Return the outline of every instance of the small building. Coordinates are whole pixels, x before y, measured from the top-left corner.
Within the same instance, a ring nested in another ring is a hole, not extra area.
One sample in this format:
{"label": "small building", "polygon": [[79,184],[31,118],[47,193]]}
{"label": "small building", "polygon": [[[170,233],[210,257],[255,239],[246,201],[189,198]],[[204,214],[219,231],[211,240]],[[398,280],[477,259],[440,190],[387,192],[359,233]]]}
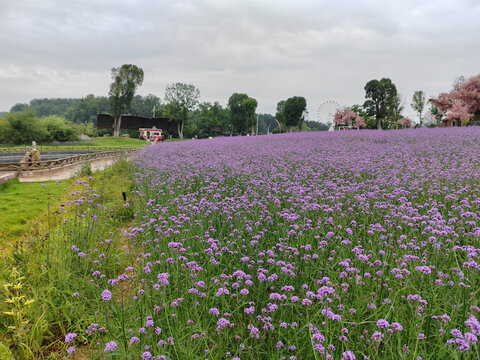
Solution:
{"label": "small building", "polygon": [[461,121],[460,121],[456,119],[448,119],[444,118],[446,119],[442,119],[442,127],[450,127],[461,126]]}
{"label": "small building", "polygon": [[[462,122],[458,119],[449,119],[446,118],[442,119],[442,127],[449,127],[462,126]],[[480,112],[479,114],[478,112],[474,114],[473,118],[472,118],[468,121],[467,126],[480,126]]]}

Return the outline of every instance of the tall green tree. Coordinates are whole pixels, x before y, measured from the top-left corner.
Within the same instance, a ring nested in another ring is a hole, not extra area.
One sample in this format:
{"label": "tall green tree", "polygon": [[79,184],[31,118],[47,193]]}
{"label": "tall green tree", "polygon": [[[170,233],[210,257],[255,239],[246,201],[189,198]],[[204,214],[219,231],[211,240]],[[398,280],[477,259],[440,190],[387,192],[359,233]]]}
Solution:
{"label": "tall green tree", "polygon": [[63,116],[69,108],[79,101],[79,99],[65,98],[43,98],[41,99],[35,99],[31,100],[29,104],[24,104],[18,103],[14,105],[11,109],[12,112],[30,111],[34,113],[37,117],[43,117],[53,115]]}
{"label": "tall green tree", "polygon": [[143,96],[137,95],[133,98],[130,108],[130,113],[136,115],[146,117],[150,117],[154,116],[154,109],[159,109],[161,106],[161,99],[153,94],[148,94],[147,96]]}
{"label": "tall green tree", "polygon": [[[265,113],[263,114],[257,114],[258,122],[258,132],[259,134],[264,133],[262,134],[267,134],[268,131],[273,131],[274,127],[276,128],[277,124],[274,116],[270,114]],[[270,128],[267,127],[270,126]]]}
{"label": "tall green tree", "polygon": [[306,110],[306,106],[307,106],[305,98],[300,96],[296,96],[287,99],[283,107],[283,114],[285,121],[286,127],[287,125],[292,133],[294,127],[298,126],[299,131],[301,129],[304,119],[304,113]]}
{"label": "tall green tree", "polygon": [[278,125],[280,126],[279,130],[281,133],[281,126],[286,127],[285,114],[284,115],[285,100],[282,100],[277,103],[275,118],[277,122],[278,120]]}
{"label": "tall green tree", "polygon": [[440,108],[432,104],[431,105],[430,111],[431,117],[432,115],[436,122],[436,126],[441,126],[442,124],[443,119],[445,118],[446,113],[447,112],[440,109]]}
{"label": "tall green tree", "polygon": [[240,133],[247,130],[246,129],[247,116],[243,104],[244,101],[249,98],[247,94],[239,93],[235,93],[230,96],[228,103],[228,108],[230,111],[231,131],[234,132]]}
{"label": "tall green tree", "polygon": [[364,87],[366,100],[363,106],[366,110],[368,115],[375,117],[377,129],[382,129],[382,121],[391,113],[395,98],[397,95],[397,89],[390,79],[386,78],[382,78],[381,80],[371,80]]}
{"label": "tall green tree", "polygon": [[331,123],[329,122],[325,123],[316,121],[310,121],[305,121],[305,125],[311,130],[309,131],[328,131],[331,125]]}
{"label": "tall green tree", "polygon": [[20,112],[27,111],[29,105],[25,103],[16,103],[10,110],[10,112]]}
{"label": "tall green tree", "polygon": [[79,99],[63,98],[45,98],[43,99],[35,99],[31,100],[29,106],[29,110],[34,111],[34,112],[38,118],[53,115],[64,116],[65,113],[74,103],[79,101]]}
{"label": "tall green tree", "polygon": [[109,96],[110,108],[114,118],[114,136],[119,136],[121,124],[121,115],[129,109],[137,88],[142,85],[144,78],[144,73],[142,69],[132,64],[125,64],[120,67],[111,69],[111,76],[113,81],[110,86]]}
{"label": "tall green tree", "polygon": [[206,138],[210,136],[218,136],[218,135],[230,132],[230,128],[229,113],[228,109],[223,108],[220,103],[216,102],[212,104],[208,102],[204,102],[199,104],[197,108],[193,113],[191,122],[193,126],[189,130],[192,134],[190,135],[196,135],[201,138]]}
{"label": "tall green tree", "polygon": [[415,91],[412,98],[411,107],[418,113],[420,128],[423,124],[423,113],[425,105],[425,95],[423,91],[419,90],[420,91]]}
{"label": "tall green tree", "polygon": [[251,135],[255,135],[255,130],[254,128],[255,122],[254,118],[256,109],[258,105],[257,99],[251,98],[250,97],[243,101],[242,106],[244,108],[246,116],[247,116],[248,122],[251,127]]}
{"label": "tall green tree", "polygon": [[281,124],[285,125],[285,119],[284,112],[285,100],[282,100],[277,103],[276,111],[276,115],[275,116],[276,120],[280,122]]}
{"label": "tall green tree", "polygon": [[404,118],[402,114],[404,107],[402,98],[400,94],[398,94],[393,98],[392,103],[392,105],[385,120],[386,120],[385,128],[397,128],[398,130],[398,121],[403,118]]}
{"label": "tall green tree", "polygon": [[198,100],[200,96],[200,90],[191,84],[177,83],[173,83],[166,86],[165,95],[165,99],[167,103],[164,109],[167,114],[173,120],[177,121],[179,137],[183,140],[183,131],[185,124],[188,120],[188,115],[198,103]]}

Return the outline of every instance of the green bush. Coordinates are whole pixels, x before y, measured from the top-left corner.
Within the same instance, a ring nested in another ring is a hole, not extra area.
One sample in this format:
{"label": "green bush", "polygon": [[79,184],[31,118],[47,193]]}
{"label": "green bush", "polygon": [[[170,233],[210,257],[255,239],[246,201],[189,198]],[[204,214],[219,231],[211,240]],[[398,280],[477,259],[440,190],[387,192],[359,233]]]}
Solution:
{"label": "green bush", "polygon": [[77,128],[79,133],[92,137],[95,137],[97,134],[96,128],[94,123],[92,122],[86,122],[88,123],[84,123],[76,125]]}
{"label": "green bush", "polygon": [[0,118],[0,143],[6,143],[7,141],[6,133],[10,131],[10,127],[9,123],[5,117],[1,117],[3,118]]}
{"label": "green bush", "polygon": [[77,140],[77,130],[74,124],[58,116],[50,116],[42,118],[36,118],[33,112],[10,112],[0,119],[0,143],[21,144],[28,144],[34,141],[39,143],[43,142],[62,141],[70,141]]}
{"label": "green bush", "polygon": [[98,137],[102,137],[106,135],[112,136],[113,134],[113,129],[100,129],[102,130],[98,130]]}
{"label": "green bush", "polygon": [[0,127],[2,135],[2,142],[17,144],[30,143],[34,140],[38,142],[44,141],[48,137],[47,130],[40,125],[32,112],[12,112],[3,117],[7,121],[3,128]]}
{"label": "green bush", "polygon": [[45,128],[48,134],[48,141],[73,141],[78,139],[77,130],[73,123],[70,122],[61,117],[53,115],[39,119],[39,121],[42,127]]}

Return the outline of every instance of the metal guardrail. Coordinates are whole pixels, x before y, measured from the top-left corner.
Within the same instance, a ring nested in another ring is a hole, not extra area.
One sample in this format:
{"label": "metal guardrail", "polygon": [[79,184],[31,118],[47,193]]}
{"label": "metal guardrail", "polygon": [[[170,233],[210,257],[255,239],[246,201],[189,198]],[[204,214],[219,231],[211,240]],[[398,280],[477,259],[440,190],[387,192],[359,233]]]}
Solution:
{"label": "metal guardrail", "polygon": [[76,155],[54,160],[42,161],[31,163],[0,163],[0,171],[27,171],[44,170],[51,169],[77,163],[84,161],[94,160],[107,158],[116,156],[125,155],[129,155],[136,152],[139,149],[130,149],[126,150],[124,149],[120,151],[115,151],[93,152],[92,153]]}

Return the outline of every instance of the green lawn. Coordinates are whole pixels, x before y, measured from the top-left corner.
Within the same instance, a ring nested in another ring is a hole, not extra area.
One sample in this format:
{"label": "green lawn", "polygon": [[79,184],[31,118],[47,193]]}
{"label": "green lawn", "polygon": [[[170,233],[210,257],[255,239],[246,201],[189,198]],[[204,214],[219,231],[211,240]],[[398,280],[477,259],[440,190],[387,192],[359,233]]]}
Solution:
{"label": "green lawn", "polygon": [[[34,223],[46,219],[49,213],[49,208],[57,210],[59,198],[64,196],[65,190],[72,181],[68,180],[61,183],[52,182],[40,183],[20,183],[17,179],[0,185],[0,257],[11,253],[12,245],[18,243],[24,235],[35,231],[40,225]],[[101,151],[116,148],[132,149],[144,147],[147,143],[143,140],[120,137],[103,137],[85,141],[71,142],[63,144],[38,144],[39,152],[52,151],[81,151],[94,150]],[[25,145],[14,148],[10,147],[10,151],[19,152],[25,151]],[[8,147],[0,145],[0,151]]]}
{"label": "green lawn", "polygon": [[138,139],[131,138],[117,137],[100,137],[87,141],[83,141],[78,143],[82,146],[86,145],[90,145],[96,147],[117,147],[136,148],[140,148],[146,145],[146,141]]}
{"label": "green lawn", "polygon": [[54,182],[36,183],[20,183],[16,179],[0,185],[0,246],[1,256],[5,256],[11,253],[12,245],[21,240],[22,235],[37,231],[40,224],[35,224],[34,220],[42,222],[42,226],[46,226],[46,221],[51,214],[48,210],[57,211],[59,198],[64,196],[72,180],[66,180],[59,183]]}
{"label": "green lawn", "polygon": [[[92,140],[88,140],[72,142],[49,144],[36,144],[40,152],[49,151],[60,151],[80,149],[83,151],[87,149],[95,151],[106,150],[109,148],[127,148],[129,149],[140,148],[146,145],[146,141],[138,139],[119,137],[102,137],[98,138],[93,138]],[[15,146],[9,146],[0,144],[0,150],[5,149],[9,149],[13,152],[21,152],[25,151],[25,146],[31,146],[31,144],[27,144]]]}

